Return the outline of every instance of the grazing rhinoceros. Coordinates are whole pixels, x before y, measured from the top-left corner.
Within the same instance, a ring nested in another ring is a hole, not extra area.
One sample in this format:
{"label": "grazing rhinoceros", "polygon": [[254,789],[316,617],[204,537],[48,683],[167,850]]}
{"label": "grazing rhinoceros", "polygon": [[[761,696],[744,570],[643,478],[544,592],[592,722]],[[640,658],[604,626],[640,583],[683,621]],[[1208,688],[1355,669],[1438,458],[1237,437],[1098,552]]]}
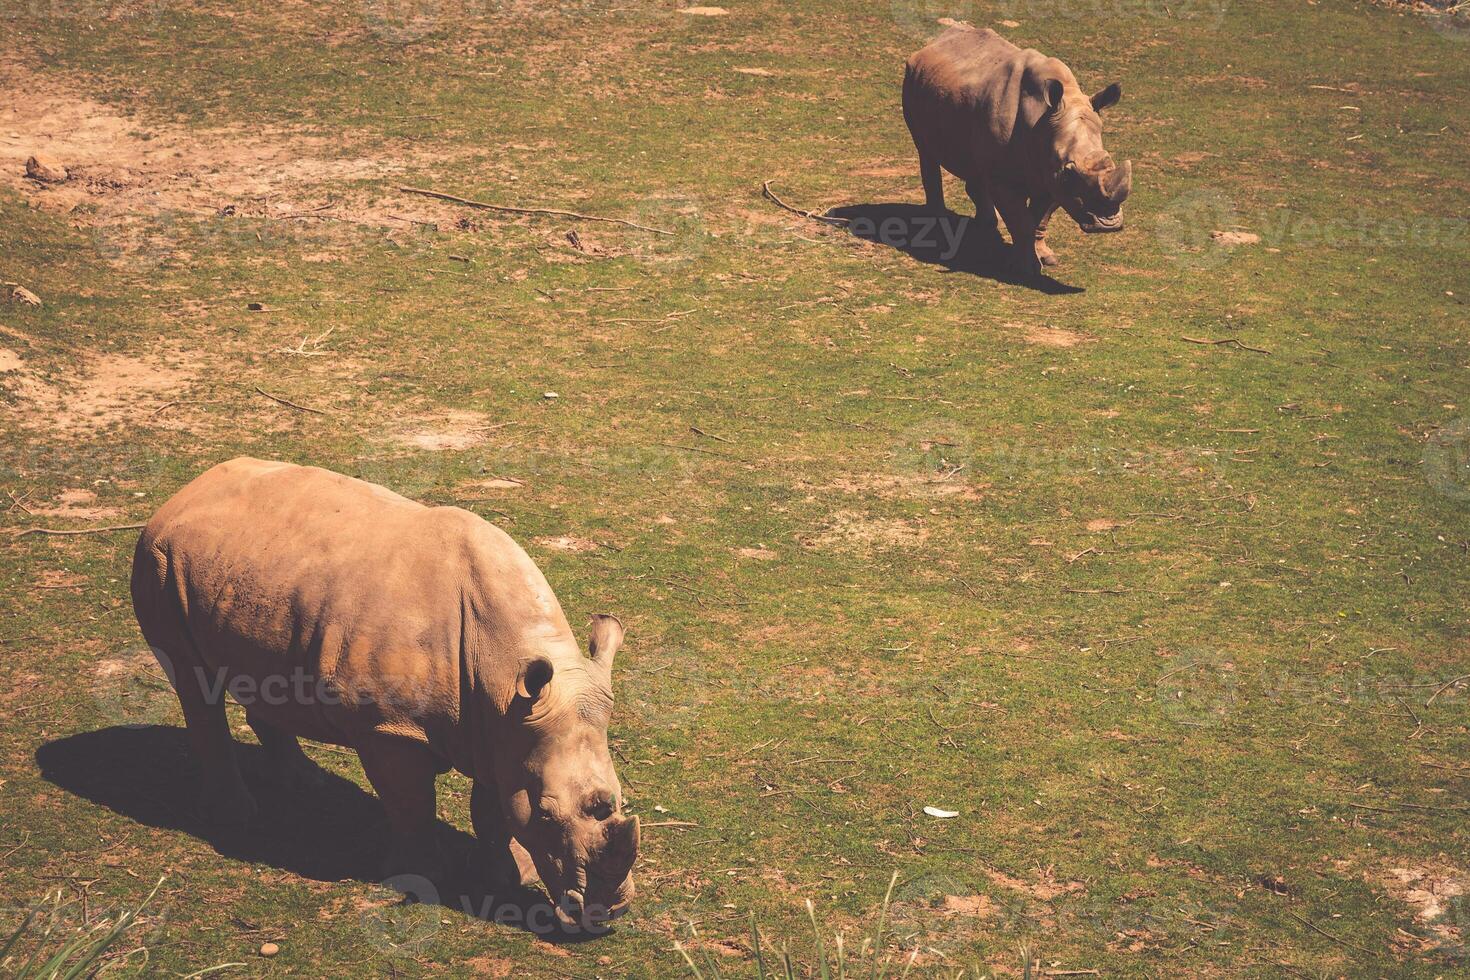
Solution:
{"label": "grazing rhinoceros", "polygon": [[517,845],[529,854],[564,926],[595,929],[626,909],[633,895],[632,870],[639,844],[639,819],[622,814],[623,794],[608,751],[606,729],[613,704],[609,672],[624,631],[614,616],[595,616],[584,657],[545,578],[523,550],[502,531],[464,509],[420,505],[383,488],[322,469],[243,458],[217,465],[181,489],[150,519],[136,547],[131,584],[136,618],[178,693],[193,747],[203,767],[206,811],[222,821],[243,822],[256,811],[234,756],[222,693],[239,700],[272,763],[291,776],[320,776],[298,745],[297,736],[354,748],[385,808],[394,837],[389,872],[443,873],[435,840],[435,776],[453,768],[473,779],[471,809],[474,828],[498,879],[515,875]]}
{"label": "grazing rhinoceros", "polygon": [[1088,98],[1066,65],[1033,49],[1019,49],[992,30],[950,29],[908,59],[903,88],[903,113],[917,149],[928,208],[944,210],[941,167],[965,181],[979,221],[992,238],[998,236],[995,213],[998,209],[1011,235],[1017,271],[1033,275],[1058,261],[1044,239],[1049,218],[1059,205],[1088,233],[1122,230],[1121,207],[1131,188],[1131,161],[1118,167],[1103,147],[1099,112],[1122,97],[1117,82]]}

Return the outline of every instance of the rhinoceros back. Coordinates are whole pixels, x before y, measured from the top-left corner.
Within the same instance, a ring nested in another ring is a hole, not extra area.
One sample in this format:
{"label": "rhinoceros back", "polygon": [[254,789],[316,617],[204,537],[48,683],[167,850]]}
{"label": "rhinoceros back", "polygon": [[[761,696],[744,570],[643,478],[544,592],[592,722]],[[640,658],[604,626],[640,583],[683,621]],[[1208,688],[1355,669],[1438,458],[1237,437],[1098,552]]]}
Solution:
{"label": "rhinoceros back", "polygon": [[175,660],[174,671],[201,670],[212,679],[220,672],[258,684],[248,708],[300,736],[352,746],[370,732],[397,733],[441,748],[454,745],[466,691],[476,688],[473,670],[479,662],[495,662],[494,644],[513,648],[519,635],[566,624],[539,571],[512,539],[477,516],[456,508],[427,508],[383,488],[322,469],[244,458],[217,465],[183,488],[154,515],[137,543],[132,582],[135,609],[149,643]]}
{"label": "rhinoceros back", "polygon": [[1005,166],[1016,129],[1024,76],[1029,63],[1045,58],[1034,50],[1021,49],[993,31],[952,28],[907,59],[903,91],[904,116],[916,143],[950,172],[964,180],[974,180]]}

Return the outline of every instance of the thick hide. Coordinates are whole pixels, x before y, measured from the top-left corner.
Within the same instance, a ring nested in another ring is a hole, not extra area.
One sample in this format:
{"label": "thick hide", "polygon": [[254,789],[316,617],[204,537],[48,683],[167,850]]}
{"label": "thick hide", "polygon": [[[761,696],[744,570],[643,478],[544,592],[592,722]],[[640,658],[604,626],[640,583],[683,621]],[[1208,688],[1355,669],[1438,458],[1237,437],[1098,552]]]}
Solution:
{"label": "thick hide", "polygon": [[513,876],[512,846],[524,846],[566,923],[596,926],[627,906],[638,837],[637,820],[622,815],[622,794],[608,754],[605,731],[612,705],[610,669],[623,629],[612,616],[595,618],[590,657],[581,653],[559,604],[540,570],[509,536],[467,510],[424,506],[379,487],[321,469],[244,458],[217,465],[180,490],[150,519],[137,544],[131,585],[141,629],[173,681],[205,773],[206,807],[222,819],[246,819],[255,807],[237,772],[223,716],[223,689],[241,703],[266,749],[284,768],[302,768],[297,736],[353,747],[385,805],[395,836],[393,870],[435,872],[433,776],[452,767],[475,780],[475,827],[497,872]]}
{"label": "thick hide", "polygon": [[941,168],[964,180],[984,233],[995,234],[997,210],[1009,230],[1021,268],[1030,271],[1056,261],[1044,240],[1049,217],[1060,206],[1088,233],[1122,229],[1121,207],[1131,188],[1131,162],[1117,165],[1103,147],[1100,111],[1120,99],[1121,87],[1114,83],[1090,98],[1083,93],[1068,66],[1033,49],[1019,49],[992,30],[951,29],[908,59],[903,86],[903,113],[918,152],[928,207],[944,209]]}

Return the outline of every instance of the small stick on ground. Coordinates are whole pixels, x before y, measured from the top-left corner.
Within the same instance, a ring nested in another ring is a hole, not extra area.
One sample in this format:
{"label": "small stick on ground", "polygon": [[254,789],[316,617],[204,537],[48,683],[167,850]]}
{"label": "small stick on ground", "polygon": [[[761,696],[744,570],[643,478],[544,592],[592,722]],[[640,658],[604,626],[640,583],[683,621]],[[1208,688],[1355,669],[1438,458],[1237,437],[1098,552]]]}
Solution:
{"label": "small stick on ground", "polygon": [[654,445],[666,448],[672,448],[707,455],[711,455],[736,460],[740,462],[749,462],[742,458],[731,454],[719,452],[694,446],[687,446],[678,444],[659,442]]}
{"label": "small stick on ground", "polygon": [[556,216],[588,221],[618,224],[644,231],[671,237],[676,234],[672,231],[643,225],[622,219],[584,214],[560,209],[530,208],[494,204],[472,200],[433,190],[399,185],[400,192],[422,195],[447,201],[478,209],[519,214]]}
{"label": "small stick on ground", "polygon": [[271,400],[281,404],[303,412],[328,416],[332,414],[327,411],[299,404],[283,397],[271,394],[258,386],[254,386],[255,391]]}
{"label": "small stick on ground", "polygon": [[733,444],[734,440],[715,434],[706,431],[695,425],[691,425],[690,429],[693,433],[728,444]]}
{"label": "small stick on ground", "polygon": [[1451,687],[1458,683],[1465,681],[1470,680],[1470,674],[1466,674],[1452,679],[1441,686],[1426,700],[1425,705],[1426,707],[1432,704],[1434,700]]}
{"label": "small stick on ground", "polygon": [[1319,934],[1341,945],[1375,956],[1380,955],[1381,951],[1376,952],[1351,942],[1324,930],[1302,917],[1293,912],[1287,912],[1289,916]]}
{"label": "small stick on ground", "polygon": [[76,529],[57,529],[42,527],[31,527],[12,532],[13,538],[18,538],[33,534],[60,536],[83,535],[126,530],[142,529],[145,525],[141,523],[135,524],[115,525]]}
{"label": "small stick on ground", "polygon": [[1181,336],[1181,340],[1191,343],[1202,345],[1233,345],[1239,349],[1271,355],[1272,352],[1266,349],[1246,344],[1236,338],[1210,339],[1196,338]]}
{"label": "small stick on ground", "polygon": [[849,219],[833,217],[811,211],[799,209],[788,204],[779,198],[771,189],[772,180],[765,180],[762,184],[763,195],[784,210],[802,217],[839,227],[845,227],[850,223]]}

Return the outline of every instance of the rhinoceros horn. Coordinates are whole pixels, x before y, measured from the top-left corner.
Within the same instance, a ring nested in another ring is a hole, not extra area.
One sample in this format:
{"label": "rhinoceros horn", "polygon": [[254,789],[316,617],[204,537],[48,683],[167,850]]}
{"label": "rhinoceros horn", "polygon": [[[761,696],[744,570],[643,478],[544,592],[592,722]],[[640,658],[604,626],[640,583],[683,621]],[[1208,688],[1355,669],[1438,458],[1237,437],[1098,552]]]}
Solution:
{"label": "rhinoceros horn", "polygon": [[635,815],[630,817],[622,817],[609,828],[605,855],[608,860],[616,864],[630,866],[637,856],[641,836],[639,817]]}
{"label": "rhinoceros horn", "polygon": [[1131,160],[1127,160],[1121,167],[1115,167],[1104,179],[1102,188],[1110,201],[1120,205],[1127,197],[1131,190]]}

